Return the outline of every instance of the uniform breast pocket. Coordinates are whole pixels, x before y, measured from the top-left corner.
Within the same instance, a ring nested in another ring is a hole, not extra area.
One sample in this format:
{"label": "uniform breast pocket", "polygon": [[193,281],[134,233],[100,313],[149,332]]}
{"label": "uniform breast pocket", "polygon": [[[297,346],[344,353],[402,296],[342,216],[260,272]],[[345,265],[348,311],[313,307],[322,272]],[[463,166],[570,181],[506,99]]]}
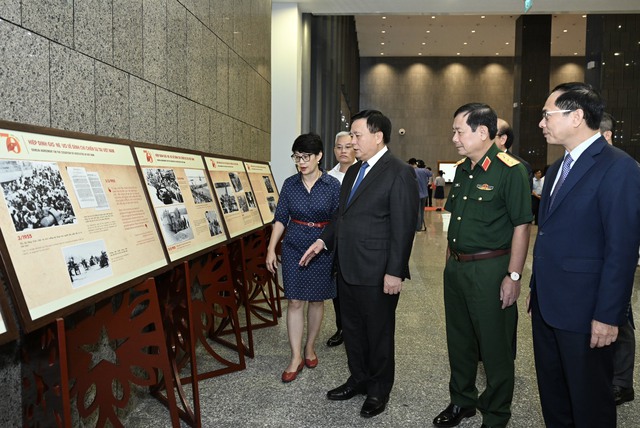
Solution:
{"label": "uniform breast pocket", "polygon": [[501,210],[494,209],[500,201],[495,188],[491,189],[480,189],[476,188],[469,194],[469,202],[479,214],[486,221],[491,221],[495,219],[495,217],[504,214]]}

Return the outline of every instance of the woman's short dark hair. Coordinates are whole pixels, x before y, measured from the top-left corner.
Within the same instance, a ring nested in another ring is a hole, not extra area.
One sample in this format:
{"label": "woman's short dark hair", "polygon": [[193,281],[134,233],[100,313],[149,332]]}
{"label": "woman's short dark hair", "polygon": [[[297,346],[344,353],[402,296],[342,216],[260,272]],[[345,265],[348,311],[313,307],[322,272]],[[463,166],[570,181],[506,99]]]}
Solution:
{"label": "woman's short dark hair", "polygon": [[323,143],[319,135],[312,133],[306,133],[308,134],[303,134],[296,138],[293,144],[292,148],[292,152],[304,153],[308,153],[317,155],[323,151]]}

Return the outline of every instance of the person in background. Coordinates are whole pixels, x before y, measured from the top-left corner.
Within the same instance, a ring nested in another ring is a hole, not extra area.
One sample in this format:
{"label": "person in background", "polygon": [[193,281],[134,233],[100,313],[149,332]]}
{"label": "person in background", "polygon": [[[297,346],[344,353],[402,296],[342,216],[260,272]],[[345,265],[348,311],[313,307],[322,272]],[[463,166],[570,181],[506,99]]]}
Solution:
{"label": "person in background", "polygon": [[418,167],[418,160],[414,158],[410,158],[408,162],[414,169],[417,178],[419,195],[420,200],[418,208],[418,222],[416,226],[416,231],[421,231],[426,230],[424,223],[424,209],[426,202],[428,194],[429,178],[427,171],[424,167],[424,162],[422,162],[422,167]]}
{"label": "person in background", "polygon": [[536,225],[538,224],[538,219],[539,205],[543,187],[544,183],[544,178],[540,169],[538,169],[534,172],[534,176],[532,181],[531,202],[532,208],[532,212],[534,219],[533,223]]}
{"label": "person in background", "polygon": [[621,325],[627,321],[627,311],[633,285],[640,241],[640,166],[631,156],[607,143],[599,131],[604,105],[602,97],[592,86],[581,82],[560,84],[552,90],[543,107],[539,126],[548,144],[564,147],[564,156],[553,164],[547,172],[540,205],[538,231],[534,248],[529,300],[536,372],[543,416],[547,426],[616,427],[617,415],[612,387],[614,367],[614,345]]}
{"label": "person in background", "polygon": [[433,187],[435,188],[434,196],[436,208],[436,211],[442,211],[444,205],[445,195],[445,188],[446,182],[443,176],[445,171],[439,170],[436,178],[435,178]]}
{"label": "person in background", "polygon": [[[354,151],[350,133],[346,131],[342,131],[336,135],[334,145],[334,153],[338,163],[327,173],[337,179],[342,183],[345,174],[349,167],[355,163],[355,151]],[[337,294],[333,301],[333,305],[335,313],[336,327],[336,332],[327,341],[327,346],[331,347],[340,346],[343,342],[342,329],[342,325],[340,313],[340,306],[339,297]]]}
{"label": "person in background", "polygon": [[533,175],[533,171],[531,165],[527,161],[511,152],[511,148],[515,140],[514,132],[510,125],[504,119],[498,118],[497,123],[498,130],[494,141],[499,150],[507,153],[518,160],[519,162],[523,164],[526,169],[529,178],[530,186],[532,185]]}
{"label": "person in background", "polygon": [[[497,119],[495,111],[487,104],[471,103],[462,106],[454,113],[453,128],[453,142],[459,154],[465,156],[457,165],[455,175],[445,208],[451,213],[448,235],[447,259],[444,274],[444,298],[448,352],[451,374],[449,385],[450,403],[432,422],[437,427],[453,427],[480,410],[482,414],[482,427],[506,427],[510,418],[514,384],[514,349],[517,318],[517,302],[521,286],[520,281],[528,249],[530,224],[532,217],[530,202],[530,188],[525,167],[517,160],[499,149],[493,142],[497,131]],[[481,356],[486,376],[486,388],[479,395],[475,380]]]}
{"label": "person in background", "polygon": [[426,167],[426,170],[429,176],[428,189],[427,187],[428,195],[426,205],[428,207],[432,207],[433,205],[433,186],[434,180],[433,173],[431,167]]}
{"label": "person in background", "polygon": [[[288,300],[286,321],[291,351],[291,360],[281,377],[283,383],[294,381],[305,365],[309,368],[315,368],[318,364],[318,359],[315,349],[315,341],[320,330],[324,309],[324,300],[336,297],[335,284],[332,277],[332,256],[330,252],[323,253],[307,266],[299,266],[298,261],[304,252],[318,237],[338,208],[340,184],[337,179],[323,172],[318,166],[323,154],[323,143],[318,135],[310,133],[301,135],[293,142],[291,159],[297,164],[299,172],[284,181],[275,213],[271,238],[267,248],[266,263],[267,269],[274,275],[277,268],[276,247],[286,229],[286,233],[282,244],[282,274],[285,296]],[[304,306],[308,301],[307,320],[307,337],[303,354],[302,345],[304,326]]]}
{"label": "person in background", "polygon": [[[618,405],[634,400],[633,376],[635,359],[635,341],[634,324],[631,301],[629,301],[627,312],[627,318],[625,322],[619,326],[618,333],[618,337],[614,344],[614,364],[613,391],[615,404]],[[604,111],[599,129],[602,135],[606,140],[608,144],[613,145],[613,138],[615,131],[616,122],[612,115]]]}
{"label": "person in background", "polygon": [[302,266],[312,263],[314,258],[320,256],[328,250],[334,250],[345,344],[350,375],[344,384],[327,392],[328,400],[349,400],[359,394],[367,395],[360,411],[361,416],[367,418],[373,417],[385,411],[395,379],[395,314],[404,279],[410,278],[408,265],[413,243],[417,218],[418,192],[416,176],[412,168],[394,156],[388,149],[392,129],[390,120],[378,110],[364,110],[352,117],[351,129],[352,141],[359,162],[350,167],[345,176],[341,190],[339,210],[318,239],[299,260]]}

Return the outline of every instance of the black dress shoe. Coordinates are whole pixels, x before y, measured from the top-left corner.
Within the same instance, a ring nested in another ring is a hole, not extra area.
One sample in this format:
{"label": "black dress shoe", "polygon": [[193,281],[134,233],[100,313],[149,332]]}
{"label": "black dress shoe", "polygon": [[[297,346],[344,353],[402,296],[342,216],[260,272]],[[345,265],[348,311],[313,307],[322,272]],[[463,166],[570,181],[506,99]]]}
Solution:
{"label": "black dress shoe", "polygon": [[343,400],[348,400],[361,393],[356,388],[346,384],[344,384],[336,388],[327,392],[327,398],[330,400],[342,401]]}
{"label": "black dress shoe", "polygon": [[459,425],[462,419],[474,416],[476,413],[476,408],[463,408],[452,403],[448,407],[437,416],[433,421],[433,425],[437,427],[453,427]]}
{"label": "black dress shoe", "polygon": [[385,410],[388,400],[388,396],[381,398],[372,396],[368,396],[365,401],[361,409],[360,416],[367,418],[373,417],[381,413]]}
{"label": "black dress shoe", "polygon": [[340,346],[343,342],[342,330],[340,329],[336,331],[336,332],[333,336],[329,338],[326,344],[330,347]]}
{"label": "black dress shoe", "polygon": [[613,389],[614,399],[616,405],[620,405],[626,402],[634,401],[634,392],[633,388],[625,388],[614,384]]}

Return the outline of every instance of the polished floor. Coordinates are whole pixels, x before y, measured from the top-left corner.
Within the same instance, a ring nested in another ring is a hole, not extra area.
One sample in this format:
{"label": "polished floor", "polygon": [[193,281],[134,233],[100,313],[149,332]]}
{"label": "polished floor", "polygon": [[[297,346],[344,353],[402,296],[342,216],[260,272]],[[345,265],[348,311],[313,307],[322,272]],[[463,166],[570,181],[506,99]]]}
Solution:
{"label": "polished floor", "polygon": [[[344,347],[328,348],[325,343],[335,330],[333,309],[330,301],[326,302],[321,338],[316,348],[320,364],[314,369],[304,369],[294,382],[284,385],[280,380],[280,375],[289,362],[289,348],[284,316],[278,326],[257,330],[254,336],[257,357],[247,360],[247,370],[201,381],[202,427],[429,427],[433,417],[449,403],[448,387],[449,371],[445,339],[442,276],[448,219],[448,213],[428,212],[424,214],[427,230],[417,233],[411,260],[412,280],[405,283],[397,312],[396,353],[396,380],[386,412],[371,419],[364,419],[358,414],[365,397],[359,396],[343,403],[326,400],[326,391],[342,384],[348,376]],[[530,274],[531,260],[528,256],[523,280],[524,290],[519,300],[518,353],[516,361],[516,381],[510,428],[543,427],[533,362],[530,321],[523,308]],[[167,410],[153,399],[144,399],[127,419],[126,426],[145,427],[170,427]],[[640,396],[634,401],[618,406],[618,427],[640,427]],[[636,314],[640,314],[640,269],[634,285],[633,306]],[[462,422],[459,427],[479,427],[482,421],[479,414]],[[640,393],[640,367],[636,359],[635,386]],[[484,378],[480,367],[477,381],[479,389],[483,389]],[[532,246],[537,228],[532,226]]]}

